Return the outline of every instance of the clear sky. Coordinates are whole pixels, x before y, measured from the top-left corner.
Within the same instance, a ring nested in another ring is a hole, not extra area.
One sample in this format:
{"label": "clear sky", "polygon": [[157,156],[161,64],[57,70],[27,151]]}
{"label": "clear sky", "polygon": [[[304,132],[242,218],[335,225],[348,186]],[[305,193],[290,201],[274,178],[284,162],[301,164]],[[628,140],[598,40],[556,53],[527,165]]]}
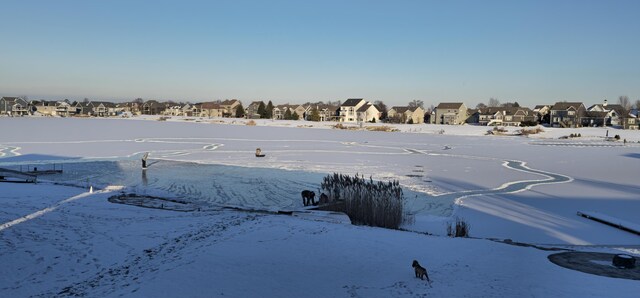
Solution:
{"label": "clear sky", "polygon": [[0,30],[0,95],[27,95],[31,98],[61,99],[130,100],[139,97],[193,102],[219,99],[236,98],[246,102],[254,100],[272,100],[276,103],[336,100],[359,97],[399,106],[417,98],[428,105],[446,101],[462,101],[471,106],[494,97],[502,102],[515,101],[527,106],[564,100],[598,103],[606,98],[612,103],[621,95],[628,95],[632,102],[640,98],[640,1],[518,1],[347,1],[237,1],[58,1],[0,0],[3,21]]}

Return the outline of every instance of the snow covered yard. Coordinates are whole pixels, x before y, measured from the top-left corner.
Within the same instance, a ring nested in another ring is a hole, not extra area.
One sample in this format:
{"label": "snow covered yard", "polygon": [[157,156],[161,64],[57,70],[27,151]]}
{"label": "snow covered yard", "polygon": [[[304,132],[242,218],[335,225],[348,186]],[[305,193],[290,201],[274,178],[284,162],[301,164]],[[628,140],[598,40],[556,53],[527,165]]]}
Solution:
{"label": "snow covered yard", "polygon": [[[640,287],[637,281],[601,277],[565,269],[546,261],[548,251],[497,243],[489,240],[455,239],[381,229],[307,220],[289,216],[227,211],[177,212],[109,203],[106,198],[112,194],[97,192],[62,205],[45,215],[0,230],[2,270],[1,268],[0,291],[4,297],[84,295],[94,297],[114,296],[161,297],[208,297],[215,296],[238,297],[495,297],[515,296],[560,297],[633,297]],[[1,214],[3,222],[81,194],[83,190],[47,184],[3,184],[2,210],[16,210],[20,206],[20,212]],[[433,287],[414,277],[410,266],[413,259],[417,259],[428,268]],[[23,196],[34,192],[40,193],[39,198]]]}
{"label": "snow covered yard", "polygon": [[[528,137],[486,136],[487,127],[414,125],[399,125],[399,133],[284,127],[280,121],[258,121],[257,126],[188,121],[139,121],[119,119],[0,118],[0,126],[6,128],[0,136],[0,167],[64,165],[65,174],[38,178],[79,187],[72,188],[48,184],[28,185],[0,183],[0,260],[3,264],[0,293],[13,296],[86,294],[90,296],[182,296],[185,292],[192,296],[335,296],[388,297],[433,295],[438,296],[500,297],[525,295],[542,297],[609,296],[623,297],[639,290],[638,282],[594,276],[558,267],[545,259],[551,252],[476,239],[456,239],[257,213],[214,211],[214,206],[235,205],[265,210],[295,210],[301,208],[301,189],[317,190],[322,177],[328,173],[360,174],[378,180],[398,179],[405,190],[406,208],[416,219],[404,229],[444,236],[447,223],[458,215],[470,223],[472,237],[504,239],[585,250],[639,254],[640,242],[637,236],[576,216],[578,210],[598,211],[637,224],[640,199],[637,177],[640,172],[639,146],[640,132],[618,131],[629,143],[603,141],[604,129],[548,129],[542,134]],[[101,188],[122,184],[127,192],[188,199],[204,211],[184,213],[108,203],[108,193],[83,193],[91,187]],[[410,264],[415,258],[425,265],[434,281],[433,288],[414,278]],[[149,170],[139,170],[140,155],[151,151]],[[580,131],[582,140],[563,140],[558,137]],[[264,159],[252,156],[258,146],[268,155]],[[36,217],[15,221],[36,211]]]}

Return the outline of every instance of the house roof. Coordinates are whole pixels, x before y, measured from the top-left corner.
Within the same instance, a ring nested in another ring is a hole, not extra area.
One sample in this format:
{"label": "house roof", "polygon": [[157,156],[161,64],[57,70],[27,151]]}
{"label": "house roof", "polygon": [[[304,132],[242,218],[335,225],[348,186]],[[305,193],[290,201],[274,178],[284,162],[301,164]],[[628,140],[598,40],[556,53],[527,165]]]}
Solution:
{"label": "house roof", "polygon": [[20,100],[24,101],[25,100],[20,97],[1,97],[0,99],[4,99],[7,102],[14,102],[14,103],[19,100]]}
{"label": "house roof", "polygon": [[103,101],[92,101],[91,103],[95,104],[93,105],[95,106],[99,106],[101,104],[106,107],[108,108],[112,108],[116,107],[116,104],[111,102]]}
{"label": "house roof", "polygon": [[218,109],[220,108],[220,104],[213,102],[205,102],[201,104],[201,108],[204,109]]}
{"label": "house roof", "polygon": [[583,103],[581,102],[556,102],[551,109],[554,110],[567,110],[571,108],[578,110],[581,105],[583,105]]}
{"label": "house roof", "polygon": [[586,113],[586,117],[599,118],[605,118],[608,116],[608,112],[600,111],[587,111]]}
{"label": "house roof", "polygon": [[373,104],[367,103],[369,104],[366,104],[360,107],[357,111],[358,112],[366,112],[369,108],[373,107],[377,110],[379,111]]}
{"label": "house roof", "polygon": [[396,111],[398,113],[405,113],[408,109],[409,111],[409,107],[403,106],[395,106],[390,109],[392,109]]}
{"label": "house roof", "polygon": [[346,107],[350,106],[354,106],[354,107],[358,105],[364,99],[360,98],[351,98],[346,100],[341,106],[346,106]]}
{"label": "house roof", "polygon": [[610,111],[612,110],[616,111],[617,114],[621,116],[624,116],[629,113],[626,110],[622,105],[618,104],[608,104],[605,108],[605,109]]}
{"label": "house roof", "polygon": [[457,103],[439,103],[439,105],[435,108],[440,109],[458,109],[464,104],[459,102]]}
{"label": "house roof", "polygon": [[538,110],[546,107],[549,107],[549,105],[536,105],[534,108],[534,110]]}
{"label": "house roof", "polygon": [[220,104],[221,106],[225,105],[229,105],[229,106],[234,104],[234,103],[239,101],[237,99],[233,99],[231,100],[226,100],[224,101]]}
{"label": "house roof", "polygon": [[504,115],[515,115],[517,114],[526,116],[532,114],[532,110],[528,108],[524,107],[487,107],[489,108],[481,109],[480,114],[485,115],[493,115],[499,112],[503,114]]}

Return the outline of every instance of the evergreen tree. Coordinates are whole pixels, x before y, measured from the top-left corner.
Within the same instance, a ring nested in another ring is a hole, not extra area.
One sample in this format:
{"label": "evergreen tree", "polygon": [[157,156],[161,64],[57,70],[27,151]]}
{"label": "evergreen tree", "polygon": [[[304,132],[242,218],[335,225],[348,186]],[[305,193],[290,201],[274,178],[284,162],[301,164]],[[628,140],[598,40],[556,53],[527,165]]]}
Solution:
{"label": "evergreen tree", "polygon": [[300,117],[296,112],[292,112],[291,115],[291,120],[299,120],[300,118]]}
{"label": "evergreen tree", "polygon": [[260,115],[260,118],[267,118],[268,115],[267,112],[264,102],[261,101],[259,105],[257,113]]}
{"label": "evergreen tree", "polygon": [[313,108],[310,112],[310,114],[308,118],[308,120],[313,121],[320,121],[320,116],[319,111],[315,108]]}
{"label": "evergreen tree", "polygon": [[290,109],[286,108],[286,110],[284,114],[284,119],[287,120],[292,120],[292,114]]}
{"label": "evergreen tree", "polygon": [[245,111],[241,103],[236,107],[235,116],[237,118],[239,118],[244,117]]}
{"label": "evergreen tree", "polygon": [[271,119],[272,117],[273,119],[273,111],[274,107],[271,101],[269,101],[266,107],[266,110],[267,118]]}

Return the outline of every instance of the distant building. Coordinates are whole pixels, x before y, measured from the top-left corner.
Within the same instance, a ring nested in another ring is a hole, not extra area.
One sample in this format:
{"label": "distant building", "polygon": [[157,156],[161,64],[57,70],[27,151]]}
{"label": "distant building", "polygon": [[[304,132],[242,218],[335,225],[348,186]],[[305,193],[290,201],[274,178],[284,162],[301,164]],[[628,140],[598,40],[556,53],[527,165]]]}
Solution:
{"label": "distant building", "polygon": [[29,103],[21,97],[0,97],[0,115],[17,116],[24,116],[29,114]]}
{"label": "distant building", "polygon": [[440,103],[435,109],[435,124],[460,125],[465,123],[467,118],[467,107],[462,103]]}
{"label": "distant building", "polygon": [[395,106],[389,109],[387,113],[387,117],[388,121],[396,123],[404,123],[419,124],[424,123],[425,111],[420,107],[415,107],[411,108],[407,106]]}
{"label": "distant building", "polygon": [[550,125],[556,127],[578,127],[582,126],[583,119],[586,115],[586,109],[583,103],[579,102],[556,102],[550,109]]}
{"label": "distant building", "polygon": [[361,107],[367,103],[364,99],[360,98],[351,98],[346,101],[340,106],[339,119],[340,122],[358,122],[358,114],[357,116],[358,111]]}

